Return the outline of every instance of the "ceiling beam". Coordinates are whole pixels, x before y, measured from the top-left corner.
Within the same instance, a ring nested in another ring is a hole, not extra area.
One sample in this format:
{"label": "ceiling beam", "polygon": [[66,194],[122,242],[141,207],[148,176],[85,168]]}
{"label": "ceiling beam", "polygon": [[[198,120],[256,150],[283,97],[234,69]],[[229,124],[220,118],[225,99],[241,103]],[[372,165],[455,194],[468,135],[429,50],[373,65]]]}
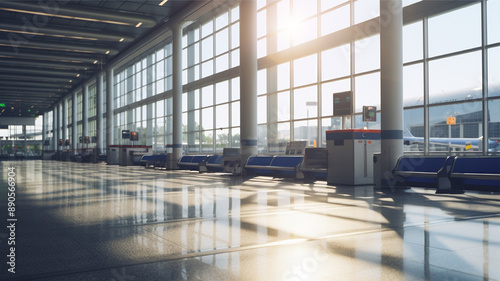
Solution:
{"label": "ceiling beam", "polygon": [[17,53],[15,50],[11,51],[7,51],[4,49],[0,49],[0,57],[9,58],[15,58],[32,59],[46,61],[54,61],[70,63],[87,63],[96,64],[101,61],[101,57],[97,55],[91,56],[77,55],[71,54],[67,54],[63,52],[58,53],[54,52],[55,53],[44,52],[29,50],[22,50],[18,47]]}
{"label": "ceiling beam", "polygon": [[69,63],[49,62],[51,61],[43,62],[25,61],[13,59],[0,59],[0,65],[20,66],[29,67],[47,68],[56,69],[62,69],[85,70],[97,70],[97,64],[83,64]]}
{"label": "ceiling beam", "polygon": [[60,93],[50,92],[45,92],[39,93],[41,92],[37,92],[31,91],[33,92],[25,91],[14,91],[16,90],[10,91],[4,90],[0,90],[0,95],[1,93],[2,97],[8,95],[16,95],[31,96],[48,97],[55,98],[60,97],[61,94]]}
{"label": "ceiling beam", "polygon": [[[19,40],[24,41],[33,36],[38,35],[59,38],[77,39],[95,42],[99,41],[112,42],[131,42],[135,40],[134,36],[130,34],[119,32],[121,33],[90,29],[72,28],[50,25],[38,27],[32,26],[34,27],[27,28],[23,22],[16,23],[16,22],[4,23],[6,22],[0,24],[0,31],[18,34],[20,37],[16,39]],[[16,38],[15,36],[11,36],[12,38]],[[19,35],[22,34],[22,37]]]}
{"label": "ceiling beam", "polygon": [[0,39],[0,46],[12,47],[16,48],[20,47],[36,49],[49,50],[60,50],[70,52],[91,53],[95,53],[103,55],[115,55],[118,53],[118,49],[112,47],[101,45],[100,46],[96,44],[91,46],[84,44],[76,44],[52,43],[42,42],[38,40],[31,40],[22,42],[18,42],[10,40],[4,39]]}
{"label": "ceiling beam", "polygon": [[53,75],[59,77],[66,77],[75,78],[79,77],[82,73],[76,71],[58,70],[52,69],[54,70],[48,70],[24,68],[20,68],[5,66],[0,66],[0,72],[15,73],[32,74],[49,75]]}
{"label": "ceiling beam", "polygon": [[[1,89],[6,91],[15,90],[19,91],[40,92],[48,92],[53,93],[51,92],[63,94],[67,93],[70,87],[71,86],[64,86],[64,87],[57,85],[53,84],[33,83],[28,84],[24,84],[17,86],[20,83],[17,83],[13,85],[15,86],[10,85],[4,86],[3,85]],[[2,84],[8,84],[3,82]]]}
{"label": "ceiling beam", "polygon": [[70,79],[68,78],[62,78],[46,76],[42,76],[36,75],[37,76],[29,75],[30,76],[22,75],[17,75],[1,74],[0,72],[0,81],[4,80],[5,81],[12,81],[19,80],[20,83],[24,83],[26,81],[33,81],[51,83],[56,82],[63,83],[67,83],[69,84]]}
{"label": "ceiling beam", "polygon": [[93,8],[80,6],[60,5],[56,2],[53,2],[54,5],[47,5],[43,2],[39,2],[38,4],[27,3],[20,1],[1,1],[2,5],[1,10],[38,15],[40,15],[93,22],[109,23],[110,24],[130,26],[149,28],[156,26],[156,20],[152,17],[130,12],[102,9],[104,8]]}

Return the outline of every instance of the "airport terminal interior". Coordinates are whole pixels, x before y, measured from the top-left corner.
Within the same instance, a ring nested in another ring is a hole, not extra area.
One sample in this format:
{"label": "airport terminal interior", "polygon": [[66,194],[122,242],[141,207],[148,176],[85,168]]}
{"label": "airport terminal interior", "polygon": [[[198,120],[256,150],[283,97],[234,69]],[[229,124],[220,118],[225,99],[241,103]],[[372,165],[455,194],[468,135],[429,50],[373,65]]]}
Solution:
{"label": "airport terminal interior", "polygon": [[122,0],[67,0],[17,1],[1,0],[0,9],[0,280],[500,280],[500,4],[500,0]]}

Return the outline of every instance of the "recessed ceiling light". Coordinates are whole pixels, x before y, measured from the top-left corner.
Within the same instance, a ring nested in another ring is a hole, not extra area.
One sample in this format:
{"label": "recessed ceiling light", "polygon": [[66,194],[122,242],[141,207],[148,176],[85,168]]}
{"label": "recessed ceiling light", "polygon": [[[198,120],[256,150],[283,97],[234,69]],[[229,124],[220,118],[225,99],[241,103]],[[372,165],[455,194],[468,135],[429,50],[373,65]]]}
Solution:
{"label": "recessed ceiling light", "polygon": [[77,74],[76,77],[80,77],[80,74]]}
{"label": "recessed ceiling light", "polygon": [[108,49],[105,54],[109,54],[110,52]]}
{"label": "recessed ceiling light", "polygon": [[125,41],[124,40],[124,38],[122,38],[118,41],[121,42]]}
{"label": "recessed ceiling light", "polygon": [[168,0],[163,0],[159,5],[159,6],[163,6]]}
{"label": "recessed ceiling light", "polygon": [[142,22],[140,22],[134,27],[140,27],[142,24]]}
{"label": "recessed ceiling light", "polygon": [[97,64],[98,62],[98,60],[96,60],[95,59],[94,64]]}

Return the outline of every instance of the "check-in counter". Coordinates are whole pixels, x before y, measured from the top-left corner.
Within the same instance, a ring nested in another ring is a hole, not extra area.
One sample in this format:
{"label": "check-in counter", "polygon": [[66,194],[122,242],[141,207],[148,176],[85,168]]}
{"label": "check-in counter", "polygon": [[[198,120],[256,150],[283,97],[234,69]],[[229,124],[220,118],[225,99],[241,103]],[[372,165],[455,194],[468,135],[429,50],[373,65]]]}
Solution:
{"label": "check-in counter", "polygon": [[[125,145],[112,145],[108,147],[108,151],[107,164],[112,165],[129,166],[134,165],[134,158],[135,156],[136,158],[140,155],[148,153],[152,148],[151,146],[126,145]],[[138,161],[135,161],[136,162],[138,165]]]}
{"label": "check-in counter", "polygon": [[341,130],[327,131],[326,133],[328,156],[328,168],[327,183],[333,185],[369,185],[374,183],[373,174],[373,154],[380,152],[381,136],[380,130],[349,129],[351,130]]}

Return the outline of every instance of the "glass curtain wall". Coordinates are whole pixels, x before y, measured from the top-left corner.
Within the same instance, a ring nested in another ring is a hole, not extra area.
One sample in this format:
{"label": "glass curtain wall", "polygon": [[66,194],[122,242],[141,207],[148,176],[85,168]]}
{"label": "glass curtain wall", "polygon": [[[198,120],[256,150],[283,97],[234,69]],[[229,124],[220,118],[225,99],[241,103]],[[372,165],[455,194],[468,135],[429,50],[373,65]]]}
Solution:
{"label": "glass curtain wall", "polygon": [[122,130],[127,130],[139,132],[139,141],[133,144],[140,145],[144,145],[153,146],[155,151],[165,151],[165,146],[172,142],[172,116],[171,97],[164,98],[164,96],[172,96],[169,92],[172,88],[172,47],[171,43],[165,43],[160,46],[155,48],[144,56],[138,58],[132,63],[122,69],[118,70],[114,78],[115,107],[119,112],[115,117],[115,144],[132,144],[132,143],[126,140],[121,140],[121,134]]}
{"label": "glass curtain wall", "polygon": [[[280,153],[287,141],[304,140],[310,146],[326,146],[325,131],[346,128],[380,128],[380,112],[376,122],[362,122],[362,109],[366,104],[382,110],[380,102],[380,35],[373,28],[379,15],[379,2],[370,0],[290,0],[270,1],[260,0],[257,5],[257,43],[259,63],[257,92],[258,96],[258,144],[260,153]],[[428,152],[455,152],[484,151],[480,140],[487,133],[490,142],[487,149],[491,150],[500,135],[499,101],[500,97],[500,68],[496,62],[500,60],[500,33],[498,33],[500,5],[498,0],[485,0],[464,5],[454,10],[406,23],[403,29],[403,84],[405,136],[413,135],[417,141],[405,142],[405,151]],[[182,46],[183,105],[182,113],[184,153],[219,152],[225,147],[239,147],[240,120],[239,73],[239,8],[227,3],[184,28]],[[172,135],[171,80],[172,76],[171,44],[167,43],[135,60],[117,72],[114,78],[116,118],[116,143],[120,143],[121,129],[139,130],[142,144],[164,147],[171,143]],[[353,91],[354,114],[343,119],[333,115],[333,93]],[[420,5],[419,0],[404,0],[403,5]],[[452,145],[452,138],[461,138],[464,144]],[[427,151],[424,139],[425,135],[429,138]],[[356,34],[354,41],[347,34]]]}
{"label": "glass curtain wall", "polygon": [[[206,15],[199,23],[193,24],[185,30],[183,40],[183,83],[189,85],[190,90],[183,93],[183,141],[186,153],[209,152],[222,152],[223,147],[239,147],[240,138],[239,119],[240,110],[239,93],[239,77],[228,79],[227,76],[231,76],[229,69],[239,66],[239,11],[238,7],[221,6],[216,13]],[[206,77],[214,77],[208,81]],[[226,72],[228,75],[219,75]]]}

